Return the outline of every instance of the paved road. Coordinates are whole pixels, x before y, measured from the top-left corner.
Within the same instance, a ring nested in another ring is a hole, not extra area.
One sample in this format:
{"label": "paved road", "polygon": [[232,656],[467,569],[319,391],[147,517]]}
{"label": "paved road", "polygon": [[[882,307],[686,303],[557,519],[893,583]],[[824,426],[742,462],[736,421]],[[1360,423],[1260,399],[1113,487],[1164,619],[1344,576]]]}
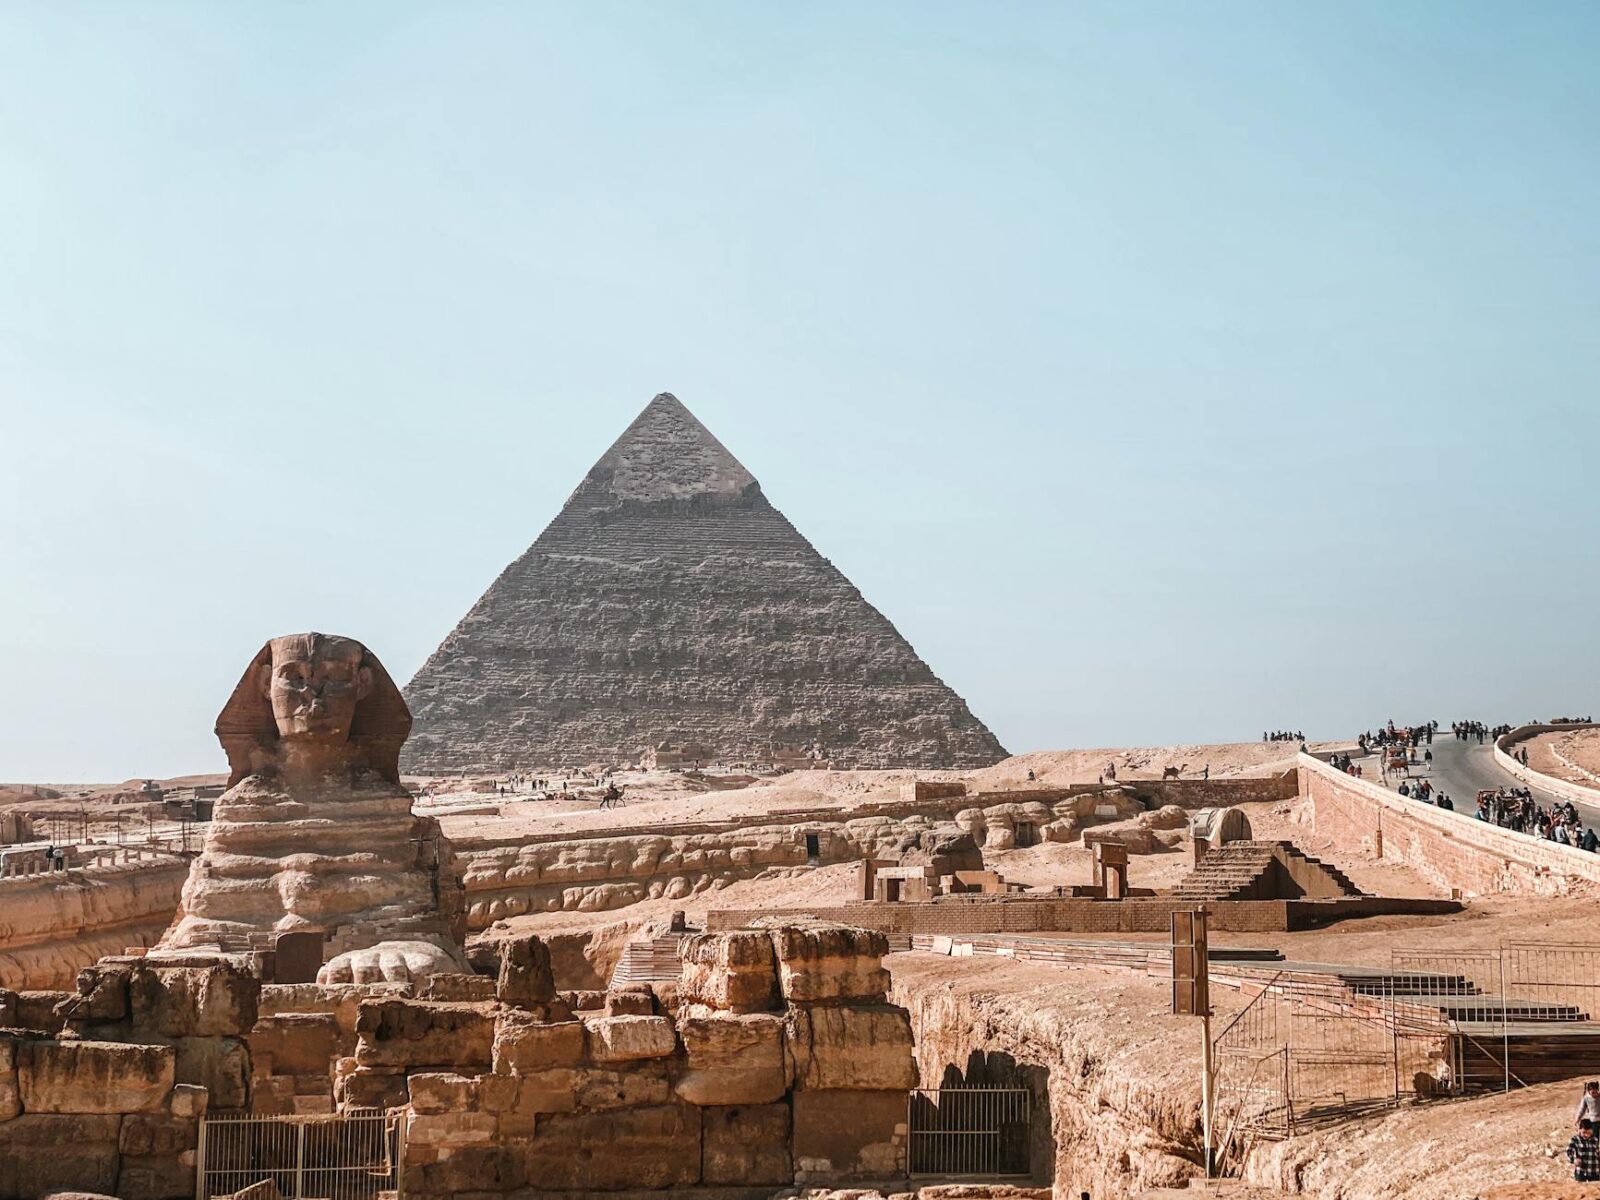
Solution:
{"label": "paved road", "polygon": [[[1480,746],[1474,738],[1465,742],[1456,739],[1446,729],[1436,736],[1433,745],[1421,747],[1432,750],[1434,759],[1430,773],[1420,765],[1412,769],[1415,777],[1430,779],[1435,789],[1449,795],[1457,811],[1472,815],[1476,812],[1476,795],[1479,789],[1526,786],[1497,764],[1493,756],[1492,741],[1487,739]],[[1600,829],[1600,807],[1578,803],[1577,808],[1584,825]],[[1530,788],[1538,804],[1547,809],[1561,800],[1538,788]],[[1368,779],[1380,782],[1375,757],[1363,769]],[[1396,787],[1403,777],[1391,775],[1389,786]]]}

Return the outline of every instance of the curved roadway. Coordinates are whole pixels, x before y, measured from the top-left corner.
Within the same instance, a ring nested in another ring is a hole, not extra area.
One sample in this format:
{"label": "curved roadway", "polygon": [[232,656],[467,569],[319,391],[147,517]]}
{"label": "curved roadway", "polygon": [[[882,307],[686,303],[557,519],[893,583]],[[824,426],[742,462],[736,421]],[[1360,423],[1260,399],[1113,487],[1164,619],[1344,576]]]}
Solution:
{"label": "curved roadway", "polygon": [[[1475,816],[1477,792],[1481,789],[1528,786],[1501,767],[1494,758],[1492,738],[1479,745],[1475,737],[1465,742],[1458,740],[1446,730],[1436,735],[1432,746],[1425,745],[1420,749],[1434,752],[1431,771],[1421,762],[1412,768],[1412,779],[1430,779],[1436,792],[1441,791],[1449,796],[1457,812]],[[1576,807],[1583,824],[1600,832],[1600,806],[1578,803]],[[1369,781],[1383,783],[1377,757],[1362,761],[1364,775]],[[1547,809],[1563,801],[1538,787],[1529,787],[1538,804]],[[1391,774],[1388,786],[1395,789],[1405,776]]]}

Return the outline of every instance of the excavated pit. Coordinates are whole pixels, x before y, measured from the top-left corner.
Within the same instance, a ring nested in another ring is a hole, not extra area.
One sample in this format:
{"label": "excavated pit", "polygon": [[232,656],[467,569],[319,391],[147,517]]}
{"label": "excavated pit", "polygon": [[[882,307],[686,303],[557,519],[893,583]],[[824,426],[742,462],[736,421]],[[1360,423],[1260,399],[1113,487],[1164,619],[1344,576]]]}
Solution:
{"label": "excavated pit", "polygon": [[1120,1200],[1157,1187],[1181,1187],[1200,1171],[1202,1139],[1199,1078],[1200,1032],[1197,1021],[1168,1014],[1169,992],[1160,981],[1117,972],[1072,970],[995,958],[957,958],[913,953],[891,955],[892,999],[910,1011],[922,1087],[1027,1087],[1032,1098],[1031,1182],[1051,1186],[1057,1197],[1075,1197],[1085,1190],[1097,1200]]}

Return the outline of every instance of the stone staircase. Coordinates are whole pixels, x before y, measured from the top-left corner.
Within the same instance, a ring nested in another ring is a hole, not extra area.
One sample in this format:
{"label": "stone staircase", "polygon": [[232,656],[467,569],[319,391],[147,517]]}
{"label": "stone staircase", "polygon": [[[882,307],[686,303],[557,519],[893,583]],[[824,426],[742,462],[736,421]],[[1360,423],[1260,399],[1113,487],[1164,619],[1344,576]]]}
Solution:
{"label": "stone staircase", "polygon": [[[1210,900],[1328,898],[1335,896],[1361,896],[1360,890],[1337,868],[1305,854],[1288,841],[1244,841],[1228,843],[1208,853],[1194,870],[1169,893],[1175,899],[1190,901]],[[1326,896],[1313,896],[1311,890],[1295,882],[1295,877],[1320,883],[1318,890]]]}
{"label": "stone staircase", "polygon": [[638,939],[626,944],[610,978],[610,987],[615,988],[628,984],[677,981],[681,973],[680,945],[685,934],[669,934],[653,939]]}

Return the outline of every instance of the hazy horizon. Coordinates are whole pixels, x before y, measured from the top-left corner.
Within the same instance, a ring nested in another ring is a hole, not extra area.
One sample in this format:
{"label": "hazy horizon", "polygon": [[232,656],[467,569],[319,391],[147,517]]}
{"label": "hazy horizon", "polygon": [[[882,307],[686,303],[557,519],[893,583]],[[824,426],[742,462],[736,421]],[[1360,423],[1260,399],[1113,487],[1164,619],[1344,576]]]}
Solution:
{"label": "hazy horizon", "polygon": [[1388,718],[1507,721],[1600,709],[1594,605],[1600,582],[1591,462],[1600,438],[1600,236],[1595,227],[1599,10],[1581,4],[1113,5],[648,6],[200,5],[71,8],[27,2],[0,11],[0,264],[0,410],[10,452],[0,515],[0,782],[101,782],[221,770],[212,724],[241,671],[268,636],[314,628],[360,638],[406,681],[654,394],[671,391],[747,466],[774,505],[879,608],[1012,751],[1255,740],[1268,728],[1343,737]]}

